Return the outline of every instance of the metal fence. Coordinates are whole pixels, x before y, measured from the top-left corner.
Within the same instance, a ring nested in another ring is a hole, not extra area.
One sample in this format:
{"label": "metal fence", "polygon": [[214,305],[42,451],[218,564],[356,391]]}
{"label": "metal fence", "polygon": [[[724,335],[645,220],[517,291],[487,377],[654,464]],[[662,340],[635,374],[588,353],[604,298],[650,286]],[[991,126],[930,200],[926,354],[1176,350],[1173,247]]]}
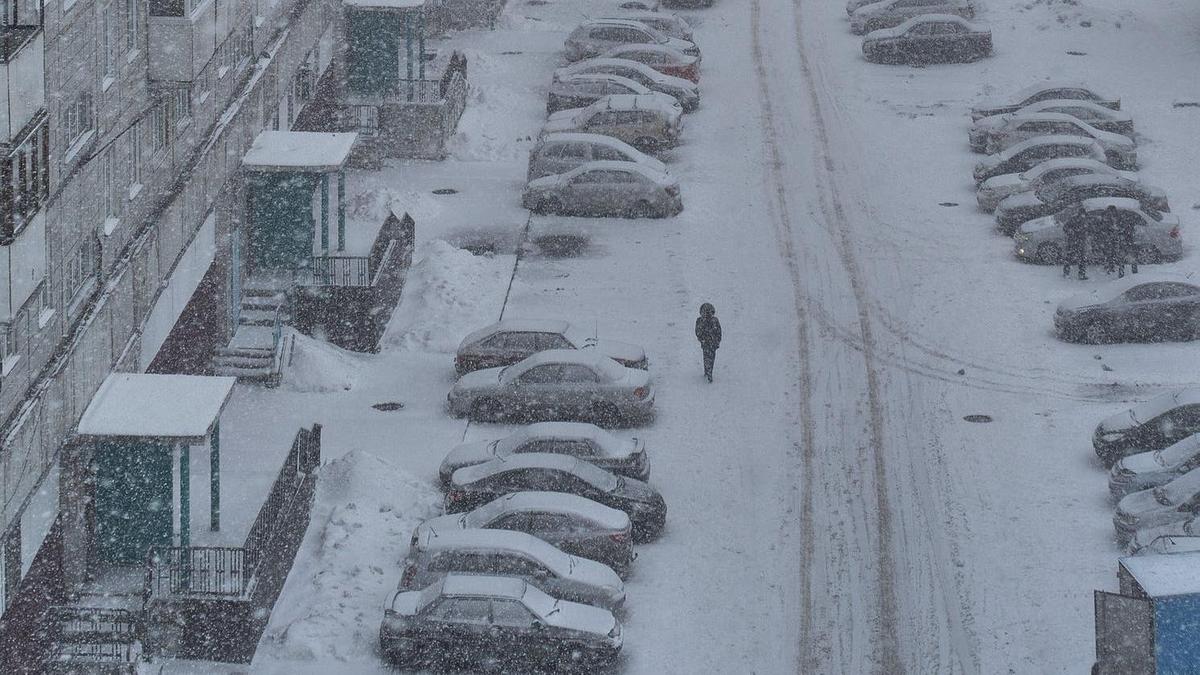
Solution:
{"label": "metal fence", "polygon": [[300,429],[294,439],[292,446],[265,502],[247,536],[243,546],[252,570],[256,567],[261,554],[279,532],[279,516],[299,491],[302,475],[313,471],[320,463],[320,445],[321,425],[315,423],[312,429]]}
{"label": "metal fence", "polygon": [[312,258],[312,286],[362,287],[371,286],[370,262],[367,256],[317,256]]}
{"label": "metal fence", "polygon": [[246,553],[242,548],[224,547],[169,547],[152,549],[147,565],[146,600],[167,597],[194,596],[229,598],[242,598],[250,585],[252,568],[248,566]]}

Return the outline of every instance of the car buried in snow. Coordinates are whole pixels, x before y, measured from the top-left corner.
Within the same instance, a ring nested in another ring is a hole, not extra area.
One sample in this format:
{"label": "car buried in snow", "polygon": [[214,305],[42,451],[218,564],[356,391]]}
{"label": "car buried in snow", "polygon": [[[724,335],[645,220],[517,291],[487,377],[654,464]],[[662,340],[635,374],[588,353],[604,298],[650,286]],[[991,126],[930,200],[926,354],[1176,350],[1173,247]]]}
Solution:
{"label": "car buried in snow", "polygon": [[678,77],[694,83],[699,83],[699,59],[667,46],[652,44],[629,44],[617,46],[600,55],[598,58],[624,59],[642,63],[666,75]]}
{"label": "car buried in snow", "polygon": [[661,172],[668,171],[665,164],[618,139],[601,134],[577,133],[558,133],[542,137],[530,152],[527,174],[527,182],[545,176],[565,173],[583,164],[593,161],[626,161],[640,163]]}
{"label": "car buried in snow", "polygon": [[1170,211],[1169,202],[1163,190],[1138,181],[1104,174],[1070,176],[1032,190],[1005,198],[996,208],[995,215],[998,229],[1007,234],[1012,234],[1023,224],[1031,220],[1058,213],[1067,208],[1091,199],[1104,198],[1121,198],[1135,200],[1142,209],[1159,213]]}
{"label": "car buried in snow", "polygon": [[1158,396],[1104,419],[1095,429],[1092,441],[1096,454],[1107,467],[1111,467],[1114,462],[1125,456],[1164,448],[1200,432],[1200,387],[1191,387]]}
{"label": "car buried in snow", "polygon": [[1070,176],[1095,174],[1117,176],[1137,181],[1138,176],[1137,172],[1122,171],[1114,168],[1100,161],[1086,158],[1057,158],[1044,161],[1023,172],[1004,174],[987,179],[977,187],[976,198],[980,209],[989,213],[993,212],[1001,201],[1007,197],[1031,191]]}
{"label": "car buried in snow", "polygon": [[555,83],[562,79],[581,75],[600,74],[619,76],[636,82],[650,91],[667,95],[678,101],[685,112],[695,111],[700,103],[700,93],[698,88],[693,82],[677,77],[666,75],[645,64],[626,59],[612,58],[594,58],[584,60],[555,70],[553,77]]}
{"label": "car buried in snow", "polygon": [[676,101],[659,93],[648,96],[624,95],[607,96],[584,108],[559,111],[550,115],[544,124],[539,139],[555,133],[572,132],[599,133],[617,138],[644,152],[652,152],[678,145],[682,128],[682,106]]}
{"label": "car buried in snow", "polygon": [[634,80],[611,74],[590,73],[554,79],[548,91],[546,110],[549,115],[564,110],[582,108],[610,95],[638,95],[649,96],[655,93]]}
{"label": "car buried in snow", "polygon": [[655,44],[667,46],[694,57],[701,58],[700,51],[696,45],[689,41],[671,37],[641,22],[623,19],[592,19],[582,23],[569,35],[564,44],[564,55],[569,62],[597,56],[619,45],[628,44]]}
{"label": "car buried in snow", "polygon": [[1056,333],[1062,340],[1094,344],[1128,342],[1189,341],[1200,338],[1200,286],[1170,277],[1156,278],[1144,274],[1104,284],[1088,292],[1073,296],[1059,304],[1054,320]]}
{"label": "car buried in snow", "polygon": [[524,532],[499,529],[458,529],[443,531],[424,530],[411,545],[404,561],[400,589],[407,590],[423,588],[449,573],[514,576],[529,581],[554,597],[613,610],[622,606],[625,601],[624,583],[612,569],[602,563],[565,553],[543,540]]}
{"label": "car buried in snow", "polygon": [[1043,264],[1062,264],[1066,262],[1064,255],[1066,248],[1064,224],[1075,218],[1084,218],[1086,223],[1085,260],[1090,263],[1102,263],[1101,250],[1093,245],[1104,213],[1109,205],[1117,208],[1119,219],[1132,221],[1135,251],[1134,258],[1141,264],[1153,264],[1181,259],[1183,253],[1178,218],[1151,210],[1143,210],[1136,200],[1120,198],[1095,198],[1068,207],[1052,215],[1033,219],[1022,224],[1014,234],[1014,254],[1021,260]]}
{"label": "car buried in snow", "polygon": [[456,513],[472,509],[511,492],[534,490],[547,490],[577,495],[625,512],[631,518],[635,542],[644,542],[658,535],[665,523],[666,505],[660,493],[647,483],[612,473],[582,460],[568,456],[543,453],[530,453],[500,458],[457,470],[452,476],[445,500],[447,513]]}
{"label": "car buried in snow", "polygon": [[693,30],[686,20],[673,13],[653,11],[627,11],[618,16],[598,17],[598,20],[636,21],[650,27],[671,38],[693,42]]}
{"label": "car buried in snow", "polygon": [[856,9],[851,15],[851,33],[860,35],[878,30],[895,27],[914,17],[930,14],[958,16],[965,19],[974,19],[975,9],[972,0],[879,0]]}
{"label": "car buried in snow", "polygon": [[512,318],[502,320],[468,334],[460,343],[455,355],[455,369],[458,376],[480,369],[502,367],[516,363],[536,353],[554,349],[588,349],[604,355],[629,368],[648,369],[648,359],[643,348],[634,344],[616,340],[600,339],[597,331],[589,331],[567,321],[554,319]]}
{"label": "car buried in snow", "polygon": [[972,62],[991,55],[992,51],[992,35],[990,29],[972,23],[958,16],[939,14],[926,14],[909,19],[896,27],[878,30],[867,34],[862,43],[862,52],[866,60],[873,63],[911,64],[960,63]]}
{"label": "car buried in snow", "polygon": [[507,494],[465,513],[444,515],[425,521],[414,532],[412,542],[418,542],[426,531],[441,532],[465,529],[493,529],[525,532],[549,543],[565,553],[597,561],[609,566],[623,578],[628,575],[634,558],[631,520],[627,514],[586,498],[561,492],[537,491],[525,491]]}
{"label": "car buried in snow", "polygon": [[1137,529],[1128,544],[1128,549],[1131,555],[1165,554],[1200,551],[1200,516],[1194,516],[1184,521],[1176,521],[1167,525]]}
{"label": "car buried in snow", "polygon": [[1010,116],[1014,116],[1041,113],[1052,113],[1067,114],[1100,130],[1132,137],[1134,130],[1132,116],[1126,112],[1111,109],[1089,101],[1062,99],[1053,99],[1034,103],[1007,114],[984,117],[973,123],[972,129],[994,127],[998,126]]}
{"label": "car buried in snow", "polygon": [[1035,137],[1016,144],[1001,152],[984,158],[974,166],[973,175],[977,186],[992,177],[1010,173],[1025,171],[1046,160],[1058,158],[1088,158],[1108,164],[1107,156],[1102,146],[1093,139],[1081,136],[1063,135]]}
{"label": "car buried in snow", "polygon": [[1177,477],[1200,467],[1200,434],[1194,434],[1165,448],[1126,456],[1116,461],[1110,469],[1109,488],[1111,496],[1117,500],[1131,493],[1164,485]]}
{"label": "car buried in snow", "polygon": [[1116,110],[1122,109],[1120,99],[1100,93],[1083,84],[1070,82],[1042,82],[1023,89],[1010,96],[987,100],[971,109],[972,120],[977,121],[986,117],[1011,113],[1029,105],[1049,100],[1076,100],[1089,101],[1098,105]]}
{"label": "car buried in snow", "polygon": [[1104,148],[1108,164],[1123,170],[1136,170],[1138,161],[1136,145],[1133,140],[1125,136],[1099,130],[1076,118],[1062,113],[1030,113],[1004,117],[997,126],[977,127],[971,134],[971,148],[992,155],[1030,138],[1052,135],[1076,135],[1094,139]]}
{"label": "car buried in snow", "polygon": [[1192,470],[1161,486],[1128,494],[1118,502],[1113,518],[1114,527],[1118,543],[1123,547],[1128,544],[1137,531],[1184,523],[1200,513],[1200,470]]}
{"label": "car buried in snow", "polygon": [[405,669],[427,667],[445,668],[530,669],[539,672],[543,669],[576,668],[586,673],[614,662],[623,644],[621,625],[609,610],[554,598],[526,580],[511,577],[462,574],[447,574],[419,590],[396,590],[386,601],[379,636],[381,652],[393,666]]}
{"label": "car buried in snow", "polygon": [[658,171],[645,165],[628,162],[597,161],[582,165],[563,174],[545,176],[529,182],[522,195],[522,203],[524,207],[538,214],[593,216],[606,215],[631,218],[663,218],[676,215],[683,210],[679,181],[668,173]]}
{"label": "car buried in snow", "polygon": [[618,438],[609,432],[593,424],[573,422],[543,422],[524,426],[505,438],[462,443],[451,450],[441,464],[438,474],[443,486],[447,486],[454,471],[500,457],[535,452],[566,455],[582,459],[608,471],[643,481],[649,479],[650,467],[644,442],[636,438],[628,439]]}
{"label": "car buried in snow", "polygon": [[555,349],[540,352],[509,366],[479,370],[465,374],[454,384],[448,395],[448,406],[451,414],[479,421],[518,416],[548,416],[552,418],[591,421],[604,425],[614,425],[649,419],[653,414],[655,394],[650,374],[645,370],[624,367],[604,354],[591,350],[568,350]]}

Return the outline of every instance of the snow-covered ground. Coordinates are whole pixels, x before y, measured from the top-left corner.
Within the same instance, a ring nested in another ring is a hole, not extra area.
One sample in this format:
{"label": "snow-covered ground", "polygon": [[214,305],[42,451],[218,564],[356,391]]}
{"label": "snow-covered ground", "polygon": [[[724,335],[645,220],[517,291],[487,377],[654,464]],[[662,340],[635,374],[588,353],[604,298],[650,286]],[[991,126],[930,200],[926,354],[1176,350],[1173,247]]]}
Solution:
{"label": "snow-covered ground", "polygon": [[[383,597],[395,583],[411,526],[437,509],[436,467],[456,441],[502,435],[506,429],[446,418],[441,404],[453,379],[452,350],[463,333],[501,316],[567,316],[647,346],[658,385],[659,414],[653,426],[631,432],[648,439],[654,475],[670,509],[662,540],[641,547],[629,588],[623,673],[1081,672],[1092,660],[1092,589],[1114,587],[1115,558],[1104,474],[1090,450],[1094,422],[1129,402],[1195,379],[1195,347],[1181,344],[1090,347],[1058,343],[1050,331],[1054,303],[1087,284],[1061,278],[1059,270],[1021,264],[974,206],[966,132],[972,102],[1047,78],[1083,80],[1120,95],[1136,121],[1145,176],[1168,191],[1190,247],[1200,190],[1192,176],[1200,109],[1172,104],[1199,100],[1200,9],[1187,0],[990,1],[980,17],[995,30],[996,56],[977,64],[915,68],[866,65],[838,0],[721,0],[713,9],[688,12],[704,54],[702,107],[685,121],[685,143],[665,159],[682,181],[685,212],[662,221],[595,220],[578,255],[557,258],[528,246],[508,287],[527,214],[518,208],[525,156],[542,121],[545,91],[563,37],[588,9],[585,0],[512,1],[493,32],[460,33],[450,40],[469,52],[473,92],[448,161],[397,163],[352,181],[368,209],[380,196],[417,217],[418,259],[379,356],[310,353],[312,368],[279,390],[240,392],[237,401],[277,420],[325,423],[324,468],[312,525],[255,660],[256,672],[384,672],[373,643]],[[691,327],[699,303],[714,302],[726,331],[713,385],[704,384]],[[322,368],[346,359],[357,363],[320,386]],[[403,401],[403,410],[381,413],[372,403]],[[973,412],[991,415],[991,425],[963,422]],[[500,252],[473,256],[446,243]],[[1172,269],[1193,271],[1197,260],[1190,254]],[[433,196],[436,187],[455,187],[456,195]],[[531,232],[557,224],[534,218]]]}

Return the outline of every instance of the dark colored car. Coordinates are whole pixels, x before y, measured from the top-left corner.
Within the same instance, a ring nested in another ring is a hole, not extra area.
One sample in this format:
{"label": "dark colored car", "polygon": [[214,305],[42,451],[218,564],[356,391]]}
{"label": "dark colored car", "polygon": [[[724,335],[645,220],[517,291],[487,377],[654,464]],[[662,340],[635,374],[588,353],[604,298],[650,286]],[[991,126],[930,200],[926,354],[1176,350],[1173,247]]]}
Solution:
{"label": "dark colored car", "polygon": [[582,460],[568,456],[542,453],[527,453],[497,459],[457,470],[452,477],[446,497],[446,513],[455,513],[468,511],[509,493],[521,491],[546,491],[563,492],[584,497],[628,514],[631,520],[635,543],[655,538],[665,524],[666,506],[660,493],[646,483],[611,473]]}
{"label": "dark colored car", "polygon": [[386,603],[379,636],[381,651],[392,664],[405,669],[425,666],[459,668],[481,666],[491,670],[515,669],[522,671],[568,668],[587,671],[610,664],[617,656],[623,644],[621,624],[605,609],[553,598],[525,580],[511,577],[448,574],[421,590],[396,590]]}
{"label": "dark colored car", "polygon": [[1065,135],[1052,135],[1028,139],[1016,144],[997,154],[988,156],[976,164],[973,173],[977,186],[993,176],[1026,171],[1046,160],[1058,158],[1088,158],[1108,164],[1108,158],[1102,146],[1093,139],[1081,136]]}
{"label": "dark colored car", "polygon": [[1098,425],[1093,436],[1093,445],[1097,455],[1107,467],[1111,467],[1118,459],[1143,452],[1162,449],[1194,434],[1200,433],[1200,388],[1193,387],[1156,397],[1138,404],[1127,410],[1107,418]]}
{"label": "dark colored car", "polygon": [[928,14],[912,18],[895,27],[871,32],[863,39],[862,50],[865,58],[872,63],[955,63],[970,62],[989,56],[992,52],[992,35],[990,30],[976,25],[960,17],[952,15]]}
{"label": "dark colored car", "polygon": [[1056,332],[1060,338],[1068,341],[1091,343],[1189,341],[1200,338],[1200,286],[1171,278],[1156,279],[1147,275],[1137,276],[1105,284],[1089,292],[1069,298],[1058,305],[1054,320]]}
{"label": "dark colored car", "polygon": [[1090,199],[1103,198],[1124,198],[1136,200],[1143,209],[1158,213],[1170,211],[1168,199],[1161,189],[1141,182],[1114,175],[1088,174],[1067,177],[1028,192],[1008,197],[1001,201],[995,212],[998,229],[1007,234],[1012,234],[1025,222],[1059,212],[1068,207]]}
{"label": "dark colored car", "polygon": [[626,367],[644,369],[649,368],[645,350],[640,346],[615,340],[599,339],[595,333],[573,325],[566,321],[549,319],[506,319],[471,333],[463,339],[456,353],[455,362],[456,373],[460,376],[472,371],[514,364],[538,352],[554,349],[593,349],[610,357]]}
{"label": "dark colored car", "polygon": [[1113,110],[1121,110],[1120,98],[1097,92],[1087,85],[1075,82],[1040,82],[1008,96],[984,101],[973,107],[971,113],[974,122],[986,117],[1011,113],[1031,104],[1049,100],[1075,100],[1088,101]]}

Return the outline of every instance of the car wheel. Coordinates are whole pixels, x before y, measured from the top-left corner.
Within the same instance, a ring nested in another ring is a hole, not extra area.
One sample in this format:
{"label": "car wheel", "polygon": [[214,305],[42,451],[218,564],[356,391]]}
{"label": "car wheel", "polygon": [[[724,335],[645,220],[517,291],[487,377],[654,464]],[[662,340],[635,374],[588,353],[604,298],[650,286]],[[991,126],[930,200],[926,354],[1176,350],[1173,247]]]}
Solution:
{"label": "car wheel", "polygon": [[557,214],[562,212],[562,202],[558,198],[550,196],[552,197],[546,197],[538,202],[536,210],[538,214]]}
{"label": "car wheel", "polygon": [[492,398],[483,398],[476,401],[472,407],[472,416],[478,420],[494,420],[500,418],[503,412],[503,407],[500,402]]}
{"label": "car wheel", "polygon": [[614,426],[619,425],[622,420],[619,411],[615,405],[611,403],[602,402],[594,404],[592,410],[595,423],[600,426]]}
{"label": "car wheel", "polygon": [[1108,331],[1099,321],[1095,321],[1087,326],[1084,330],[1082,336],[1084,341],[1090,344],[1102,344],[1109,341]]}
{"label": "car wheel", "polygon": [[1162,262],[1163,257],[1160,251],[1155,246],[1143,246],[1138,249],[1136,257],[1139,264],[1158,264]]}
{"label": "car wheel", "polygon": [[1036,250],[1036,257],[1037,261],[1043,264],[1060,264],[1063,259],[1062,253],[1058,245],[1053,243],[1043,243],[1038,246]]}
{"label": "car wheel", "polygon": [[627,213],[630,218],[637,218],[637,219],[653,217],[654,213],[653,208],[649,202],[645,200],[638,200],[628,209]]}
{"label": "car wheel", "polygon": [[657,140],[651,137],[640,137],[635,140],[633,144],[636,148],[645,152],[653,152],[658,149],[659,143]]}

